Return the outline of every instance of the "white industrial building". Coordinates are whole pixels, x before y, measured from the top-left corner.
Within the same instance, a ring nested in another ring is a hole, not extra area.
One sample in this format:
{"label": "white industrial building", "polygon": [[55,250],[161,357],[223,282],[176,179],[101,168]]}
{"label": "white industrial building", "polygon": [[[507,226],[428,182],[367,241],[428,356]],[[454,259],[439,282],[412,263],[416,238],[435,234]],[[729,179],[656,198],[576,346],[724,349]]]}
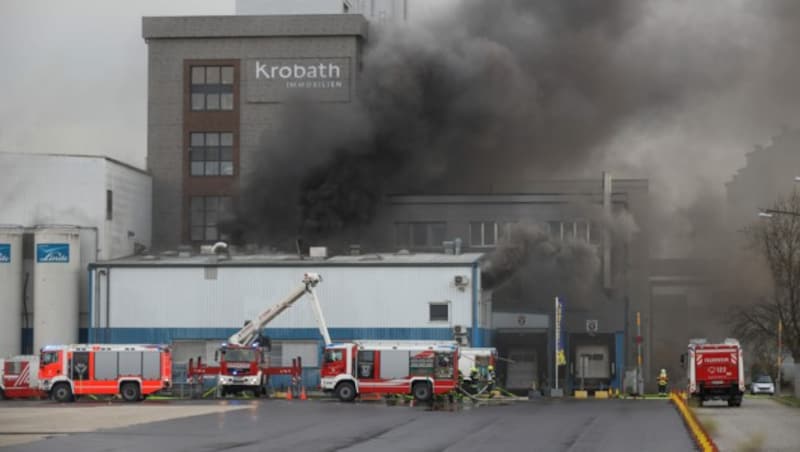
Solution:
{"label": "white industrial building", "polygon": [[0,279],[0,304],[3,314],[0,318],[0,356],[31,352],[48,343],[69,343],[84,339],[88,323],[87,282],[85,270],[90,262],[133,254],[138,249],[149,247],[151,238],[152,181],[146,172],[114,160],[98,156],[15,153],[0,153],[0,166],[5,170],[0,182]]}
{"label": "white industrial building", "polygon": [[[116,343],[173,343],[176,363],[198,356],[213,362],[214,350],[248,320],[280,301],[300,284],[305,272],[319,273],[324,280],[316,289],[333,341],[361,339],[406,340],[453,340],[454,327],[460,326],[467,331],[470,343],[478,347],[487,344],[491,318],[491,300],[481,292],[479,260],[482,254],[421,254],[400,253],[340,256],[323,259],[300,259],[295,256],[188,256],[160,257],[144,256],[90,264],[90,341]],[[310,304],[302,299],[267,326],[265,332],[273,343],[273,361],[288,365],[295,356],[302,357],[308,384],[315,384],[322,340]]]}

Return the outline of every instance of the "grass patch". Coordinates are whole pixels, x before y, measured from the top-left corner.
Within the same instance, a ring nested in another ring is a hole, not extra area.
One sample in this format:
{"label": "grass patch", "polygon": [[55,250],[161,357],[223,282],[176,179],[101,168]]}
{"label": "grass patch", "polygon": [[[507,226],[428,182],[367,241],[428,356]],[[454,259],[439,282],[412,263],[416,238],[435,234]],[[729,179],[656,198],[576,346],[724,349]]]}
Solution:
{"label": "grass patch", "polygon": [[715,420],[708,416],[697,416],[697,420],[702,426],[706,433],[710,436],[715,436],[718,431],[718,424]]}
{"label": "grass patch", "polygon": [[784,405],[795,408],[800,408],[800,399],[792,396],[776,396],[771,398],[774,400]]}
{"label": "grass patch", "polygon": [[760,432],[752,434],[744,443],[737,446],[736,451],[739,452],[757,452],[762,451],[764,446],[765,438],[764,434]]}

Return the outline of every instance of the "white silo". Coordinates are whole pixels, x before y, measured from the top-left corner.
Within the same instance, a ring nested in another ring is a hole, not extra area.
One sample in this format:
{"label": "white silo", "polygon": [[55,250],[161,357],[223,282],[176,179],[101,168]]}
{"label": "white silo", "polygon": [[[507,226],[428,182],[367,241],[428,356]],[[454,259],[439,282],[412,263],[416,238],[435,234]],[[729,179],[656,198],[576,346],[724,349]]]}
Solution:
{"label": "white silo", "polygon": [[80,229],[75,226],[37,226],[34,233],[33,308],[33,344],[35,353],[46,344],[69,344],[78,342],[79,297],[81,272],[80,239]]}
{"label": "white silo", "polygon": [[0,357],[17,355],[21,353],[22,306],[23,288],[23,256],[22,249],[24,229],[20,226],[14,225],[0,225]]}

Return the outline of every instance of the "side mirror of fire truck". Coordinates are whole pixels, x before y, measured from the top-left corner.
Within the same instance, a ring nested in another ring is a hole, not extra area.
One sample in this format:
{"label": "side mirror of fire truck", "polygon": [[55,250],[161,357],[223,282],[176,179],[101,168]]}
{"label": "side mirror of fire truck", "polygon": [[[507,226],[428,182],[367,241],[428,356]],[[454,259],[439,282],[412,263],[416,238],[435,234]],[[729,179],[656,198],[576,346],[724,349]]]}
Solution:
{"label": "side mirror of fire truck", "polygon": [[686,364],[686,355],[685,353],[680,355],[680,363],[682,368],[685,368]]}
{"label": "side mirror of fire truck", "polygon": [[219,350],[215,350],[214,359],[216,363],[219,363],[219,357],[220,353]]}

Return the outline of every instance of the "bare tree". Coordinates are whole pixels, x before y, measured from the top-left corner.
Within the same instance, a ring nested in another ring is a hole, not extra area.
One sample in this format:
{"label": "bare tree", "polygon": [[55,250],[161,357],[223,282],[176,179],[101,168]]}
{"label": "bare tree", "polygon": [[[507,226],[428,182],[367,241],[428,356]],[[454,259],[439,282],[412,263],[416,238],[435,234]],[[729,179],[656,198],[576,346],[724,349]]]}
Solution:
{"label": "bare tree", "polygon": [[775,349],[768,344],[776,344],[778,331],[777,326],[779,319],[783,325],[783,346],[796,358],[800,358],[800,192],[796,190],[787,198],[781,198],[767,212],[771,213],[771,217],[760,222],[747,229],[748,237],[755,248],[765,258],[772,280],[772,294],[753,305],[738,307],[733,314],[733,329],[739,337],[752,343],[763,350]]}

